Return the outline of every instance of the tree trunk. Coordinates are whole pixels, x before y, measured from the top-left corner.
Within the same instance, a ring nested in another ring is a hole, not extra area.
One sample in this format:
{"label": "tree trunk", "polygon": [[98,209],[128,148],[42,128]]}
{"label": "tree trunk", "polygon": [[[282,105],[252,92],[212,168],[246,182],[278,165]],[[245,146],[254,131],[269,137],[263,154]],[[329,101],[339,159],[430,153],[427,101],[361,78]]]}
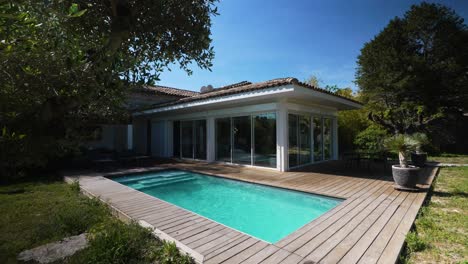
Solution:
{"label": "tree trunk", "polygon": [[407,168],[408,166],[407,158],[404,152],[399,152],[399,158],[400,166],[403,168]]}

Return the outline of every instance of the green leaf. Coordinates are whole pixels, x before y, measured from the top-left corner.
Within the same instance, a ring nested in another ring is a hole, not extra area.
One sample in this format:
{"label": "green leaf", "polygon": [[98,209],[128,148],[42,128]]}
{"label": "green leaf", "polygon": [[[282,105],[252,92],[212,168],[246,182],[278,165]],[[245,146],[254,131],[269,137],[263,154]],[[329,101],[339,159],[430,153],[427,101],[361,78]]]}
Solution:
{"label": "green leaf", "polygon": [[88,9],[85,9],[81,10],[70,16],[71,17],[79,17],[85,14],[87,10]]}
{"label": "green leaf", "polygon": [[78,4],[74,3],[73,2],[69,8],[69,15],[71,16],[77,12],[78,12]]}
{"label": "green leaf", "polygon": [[71,17],[79,17],[85,14],[87,10],[88,9],[79,10],[78,4],[74,3],[73,2],[71,6],[70,6],[68,15]]}

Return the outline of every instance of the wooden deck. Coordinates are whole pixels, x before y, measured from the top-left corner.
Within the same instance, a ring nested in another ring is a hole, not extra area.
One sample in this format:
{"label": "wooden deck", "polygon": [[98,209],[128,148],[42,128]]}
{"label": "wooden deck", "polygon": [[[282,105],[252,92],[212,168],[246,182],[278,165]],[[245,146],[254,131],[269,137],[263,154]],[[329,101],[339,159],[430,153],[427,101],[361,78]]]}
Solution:
{"label": "wooden deck", "polygon": [[[394,189],[389,170],[376,167],[369,169],[346,168],[341,162],[331,162],[308,166],[292,172],[279,172],[270,170],[194,162],[162,162],[154,165],[158,168],[177,168],[251,182],[320,194],[346,199],[341,204],[274,244],[270,244],[153,197],[127,187],[103,177],[100,173],[72,175],[68,180],[78,178],[83,191],[94,196],[98,196],[125,217],[136,220],[155,229],[155,233],[161,238],[175,241],[180,248],[193,256],[198,262],[209,263],[395,263],[408,233],[426,196],[428,188],[437,172],[435,167],[424,168],[424,190],[420,192],[402,192]],[[131,170],[131,172],[142,171],[142,169]],[[116,174],[129,172],[121,171]]]}

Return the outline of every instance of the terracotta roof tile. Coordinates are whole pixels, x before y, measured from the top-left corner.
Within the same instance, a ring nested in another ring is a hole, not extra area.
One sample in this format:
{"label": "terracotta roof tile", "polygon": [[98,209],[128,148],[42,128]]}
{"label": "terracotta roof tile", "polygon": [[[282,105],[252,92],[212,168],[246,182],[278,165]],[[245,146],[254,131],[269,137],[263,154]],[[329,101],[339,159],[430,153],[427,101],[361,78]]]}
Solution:
{"label": "terracotta roof tile", "polygon": [[202,93],[198,93],[194,96],[182,98],[178,100],[173,101],[159,104],[152,105],[149,109],[156,108],[173,105],[206,99],[210,98],[223,96],[247,92],[257,90],[280,86],[284,85],[293,84],[297,85],[320,92],[328,94],[345,99],[351,101],[355,103],[361,104],[361,103],[351,99],[317,87],[298,81],[298,79],[290,77],[285,78],[279,78],[257,83],[251,83],[246,81],[214,89],[213,91]]}
{"label": "terracotta roof tile", "polygon": [[192,97],[200,94],[197,92],[182,89],[169,87],[165,86],[156,85],[154,86],[146,86],[135,89],[139,92],[150,93],[156,93],[170,95],[182,97]]}

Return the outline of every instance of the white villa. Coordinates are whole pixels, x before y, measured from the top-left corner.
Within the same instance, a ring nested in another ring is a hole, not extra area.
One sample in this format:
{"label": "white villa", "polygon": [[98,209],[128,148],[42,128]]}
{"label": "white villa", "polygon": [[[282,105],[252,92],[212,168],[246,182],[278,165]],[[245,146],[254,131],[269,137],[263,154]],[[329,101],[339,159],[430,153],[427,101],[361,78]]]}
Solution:
{"label": "white villa", "polygon": [[294,78],[280,78],[258,83],[242,82],[218,88],[204,89],[201,93],[162,86],[146,87],[144,96],[137,97],[134,93],[130,105],[140,105],[140,110],[134,111],[131,125],[115,126],[107,129],[108,136],[103,135],[102,141],[109,142],[108,135],[120,135],[120,148],[132,149],[136,153],[160,157],[199,160],[268,168],[284,171],[297,167],[338,158],[337,121],[337,111],[357,109],[361,107],[360,103],[301,82]]}

